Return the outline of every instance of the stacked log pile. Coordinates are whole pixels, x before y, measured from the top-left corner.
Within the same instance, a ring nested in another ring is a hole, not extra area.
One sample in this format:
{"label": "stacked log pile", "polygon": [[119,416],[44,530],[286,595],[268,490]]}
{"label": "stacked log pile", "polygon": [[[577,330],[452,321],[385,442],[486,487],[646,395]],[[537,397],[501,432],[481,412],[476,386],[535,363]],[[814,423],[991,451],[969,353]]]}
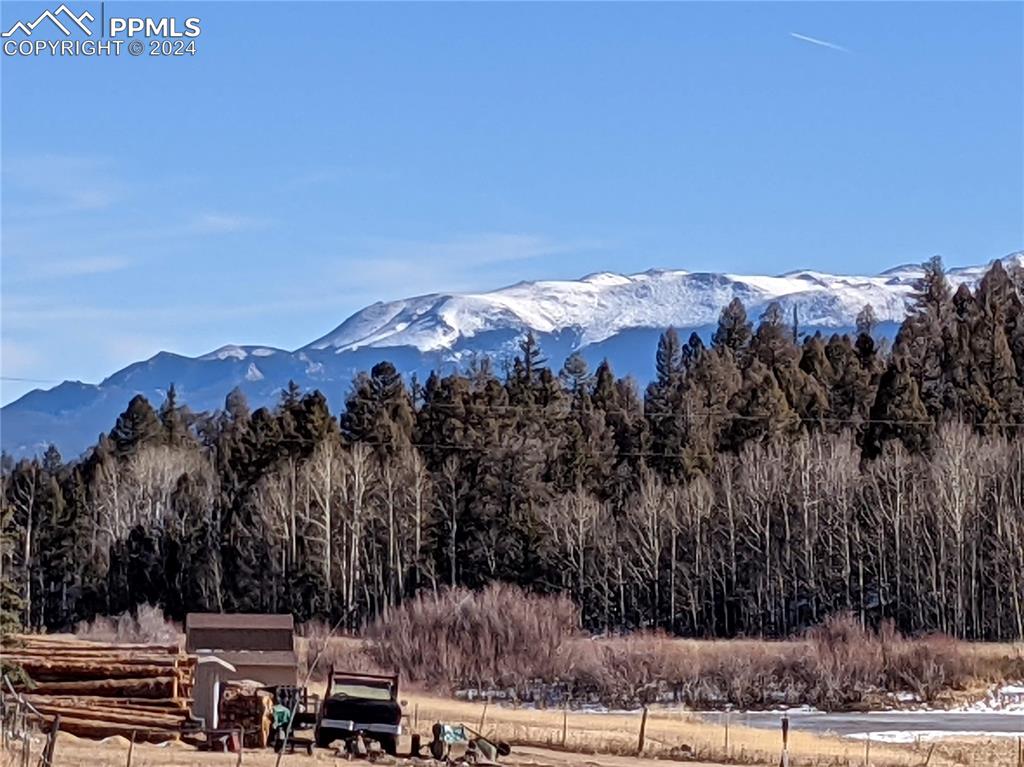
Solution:
{"label": "stacked log pile", "polygon": [[225,683],[219,707],[219,727],[225,729],[242,729],[244,733],[244,743],[245,747],[267,748],[273,720],[274,699],[270,693],[261,689],[259,682],[245,681],[230,681]]}
{"label": "stacked log pile", "polygon": [[177,645],[118,645],[42,636],[22,635],[7,640],[1,652],[5,663],[20,666],[31,680],[31,684],[14,686],[22,698],[44,717],[61,716],[61,730],[84,738],[101,738],[116,735],[148,742],[160,742],[178,738],[188,715],[195,660],[183,654]]}

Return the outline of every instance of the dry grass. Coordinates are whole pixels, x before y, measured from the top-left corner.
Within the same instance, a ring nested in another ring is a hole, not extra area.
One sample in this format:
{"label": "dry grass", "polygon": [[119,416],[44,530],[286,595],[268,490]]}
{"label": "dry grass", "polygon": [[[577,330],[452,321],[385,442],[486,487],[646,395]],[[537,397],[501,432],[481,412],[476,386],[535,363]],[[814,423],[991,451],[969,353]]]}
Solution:
{"label": "dry grass", "polygon": [[145,643],[166,644],[178,641],[182,630],[180,626],[165,617],[162,608],[144,604],[139,606],[135,612],[127,612],[115,617],[97,617],[91,621],[78,624],[75,628],[75,636],[81,639],[100,642],[119,643]]}
{"label": "dry grass", "polygon": [[299,627],[296,648],[300,665],[299,671],[300,679],[306,678],[312,667],[312,672],[309,678],[317,681],[326,679],[331,667],[353,672],[372,673],[384,673],[384,669],[375,662],[370,641],[362,638],[330,636],[330,627],[320,621],[307,623]]}
{"label": "dry grass", "polygon": [[[407,695],[409,716],[418,719],[418,731],[427,732],[432,721],[461,721],[476,729],[484,717],[484,733],[518,744],[569,750],[587,754],[635,755],[641,718],[640,714],[592,714],[489,705],[484,716],[484,704],[449,700],[414,694]],[[711,763],[766,764],[778,765],[781,745],[780,732],[740,726],[735,716],[729,730],[729,748],[726,752],[724,725],[676,711],[651,708],[647,724],[644,756],[671,759],[693,758]],[[826,765],[859,767],[865,763],[863,742],[790,731],[790,762],[791,766],[822,767]],[[1014,767],[1016,743],[1007,738],[988,741],[946,741],[937,745],[929,766]],[[916,767],[924,762],[929,747],[870,744],[870,764],[874,767]],[[567,725],[563,747],[563,722]]]}
{"label": "dry grass", "polygon": [[[507,762],[510,767],[640,767],[651,762],[635,758],[639,715],[567,713],[551,710],[513,709],[489,705],[483,727],[489,735],[512,742],[515,750]],[[779,733],[734,725],[730,727],[730,749],[726,753],[723,726],[676,713],[652,709],[648,719],[645,759],[677,759],[691,765],[741,764],[774,767],[779,763],[780,740]],[[942,741],[931,756],[930,767],[1016,767],[1015,743],[1008,739]],[[864,744],[796,732],[790,738],[790,763],[795,767],[863,767]],[[124,738],[111,738],[101,744],[61,734],[55,753],[55,767],[87,764],[96,767],[122,767],[129,743]],[[408,697],[409,718],[418,717],[416,730],[426,734],[434,721],[463,722],[476,729],[484,715],[484,705],[414,694]],[[133,767],[209,767],[237,765],[237,755],[201,753],[179,743],[161,747],[142,744],[135,747]],[[928,754],[928,747],[870,745],[871,767],[922,767]],[[313,759],[303,755],[285,757],[285,764],[338,763],[330,751],[317,750]],[[247,751],[241,763],[250,767],[268,767],[274,763],[275,756],[269,751]],[[562,745],[563,715],[568,724],[564,751]],[[37,738],[33,754],[39,753],[43,738]],[[0,765],[17,764],[6,754]]]}

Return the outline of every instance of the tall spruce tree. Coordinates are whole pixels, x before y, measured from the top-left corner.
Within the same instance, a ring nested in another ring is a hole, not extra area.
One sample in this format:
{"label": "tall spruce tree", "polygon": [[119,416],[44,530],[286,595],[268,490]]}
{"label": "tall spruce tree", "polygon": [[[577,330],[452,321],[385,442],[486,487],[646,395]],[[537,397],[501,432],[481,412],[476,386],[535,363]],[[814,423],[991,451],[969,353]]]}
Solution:
{"label": "tall spruce tree", "polygon": [[722,310],[716,330],[712,338],[712,345],[716,348],[727,348],[735,355],[740,355],[753,336],[752,325],[748,320],[746,310],[740,298],[733,298],[729,304]]}
{"label": "tall spruce tree", "polygon": [[120,457],[128,456],[138,451],[141,447],[158,443],[163,432],[159,418],[146,398],[140,394],[131,399],[126,410],[119,416],[110,434],[116,454]]}

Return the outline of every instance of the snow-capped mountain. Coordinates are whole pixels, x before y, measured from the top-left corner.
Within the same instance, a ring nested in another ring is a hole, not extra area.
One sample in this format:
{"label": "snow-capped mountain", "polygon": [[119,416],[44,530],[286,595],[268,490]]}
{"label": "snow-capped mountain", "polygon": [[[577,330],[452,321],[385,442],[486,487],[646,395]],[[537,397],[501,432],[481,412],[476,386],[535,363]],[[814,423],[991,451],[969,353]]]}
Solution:
{"label": "snow-capped mountain", "polygon": [[[319,339],[294,351],[255,346],[225,346],[195,359],[165,352],[123,369],[96,385],[67,381],[47,391],[36,390],[3,408],[2,449],[15,454],[34,453],[53,442],[67,455],[77,454],[111,426],[132,396],[141,392],[158,405],[173,382],[182,400],[196,411],[220,408],[227,393],[236,386],[245,391],[253,407],[275,402],[290,379],[307,388],[321,388],[336,409],[341,405],[353,376],[386,358],[405,373],[425,376],[431,369],[450,373],[482,354],[495,359],[497,370],[514,356],[519,338],[533,330],[553,367],[577,349],[593,364],[607,357],[618,374],[631,373],[642,383],[652,376],[656,338],[666,327],[709,334],[722,308],[737,296],[755,320],[773,300],[780,302],[788,318],[794,311],[803,331],[840,331],[852,328],[859,310],[870,303],[884,333],[891,333],[905,315],[913,287],[923,270],[917,265],[903,265],[872,276],[836,275],[802,269],[774,277],[656,269],[633,275],[595,273],[578,280],[524,282],[488,292],[426,295],[368,306]],[[991,264],[949,270],[950,283],[974,285]],[[1004,265],[1024,267],[1024,251],[1002,258]]]}

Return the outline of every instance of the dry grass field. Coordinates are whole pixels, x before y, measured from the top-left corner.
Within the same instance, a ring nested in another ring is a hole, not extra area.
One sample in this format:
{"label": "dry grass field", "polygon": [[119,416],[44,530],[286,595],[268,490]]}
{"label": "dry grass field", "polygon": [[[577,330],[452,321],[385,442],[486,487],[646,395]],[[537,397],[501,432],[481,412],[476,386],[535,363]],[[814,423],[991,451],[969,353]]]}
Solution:
{"label": "dry grass field", "polygon": [[[648,717],[644,758],[635,757],[640,716],[631,714],[589,714],[509,708],[473,703],[413,693],[402,696],[407,700],[411,726],[426,736],[433,721],[463,722],[476,730],[482,719],[486,734],[512,742],[514,754],[505,761],[512,767],[641,767],[654,761],[677,761],[692,765],[736,764],[775,767],[779,764],[780,738],[779,733],[734,725],[729,728],[729,748],[726,752],[724,727],[683,713],[652,709]],[[924,767],[930,747],[871,744],[868,763],[862,742],[792,732],[790,740],[790,765],[803,767]],[[930,757],[929,767],[1016,767],[1016,743],[1012,739],[964,740],[939,741]],[[55,767],[85,766],[123,767],[126,763],[129,742],[119,737],[99,743],[62,735],[55,750]],[[180,743],[162,746],[136,745],[133,755],[132,767],[226,767],[239,765],[238,755],[200,753]],[[338,763],[339,759],[327,750],[317,750],[312,758],[304,754],[286,755],[283,765]],[[275,755],[269,751],[246,751],[240,763],[252,767],[269,767],[275,763]],[[15,767],[16,762],[8,755],[1,767]],[[419,764],[419,760],[399,760],[400,765]]]}
{"label": "dry grass field", "polygon": [[[408,693],[410,715],[418,717],[420,729],[425,729],[423,722],[437,719],[463,721],[476,729],[483,718],[485,733],[517,744],[589,754],[635,755],[641,718],[639,714],[589,714],[554,710],[514,709],[490,704],[484,714],[484,704],[450,700]],[[651,708],[646,727],[644,756],[649,759],[696,760],[719,764],[778,765],[781,748],[781,733],[731,724],[729,728],[729,741],[727,750],[724,725],[682,712]],[[937,742],[928,767],[967,765],[982,767],[1017,767],[1016,742],[1005,737],[988,740],[949,740]],[[789,740],[790,764],[823,767],[829,765],[857,767],[866,763],[864,742],[792,731]],[[871,743],[868,762],[875,767],[913,767],[924,763],[930,747],[927,743],[919,747]]]}

